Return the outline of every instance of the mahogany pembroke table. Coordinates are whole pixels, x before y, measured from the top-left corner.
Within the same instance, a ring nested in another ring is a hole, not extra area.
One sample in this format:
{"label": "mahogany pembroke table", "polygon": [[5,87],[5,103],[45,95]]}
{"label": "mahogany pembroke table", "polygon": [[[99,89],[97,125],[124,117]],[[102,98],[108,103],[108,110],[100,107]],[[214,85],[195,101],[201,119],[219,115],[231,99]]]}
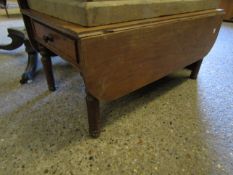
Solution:
{"label": "mahogany pembroke table", "polygon": [[[191,70],[191,78],[196,79],[202,60],[211,49],[217,37],[221,24],[224,12],[212,7],[208,8],[209,0],[176,0],[176,2],[189,2],[198,3],[206,6],[200,10],[195,9],[190,12],[184,12],[175,14],[161,15],[151,18],[148,12],[146,17],[142,19],[137,16],[137,20],[131,20],[132,16],[129,17],[128,21],[120,22],[120,14],[113,18],[108,12],[103,20],[103,25],[97,16],[92,18],[97,21],[84,22],[88,27],[53,16],[32,8],[28,0],[18,0],[29,37],[31,42],[34,47],[42,56],[42,61],[48,84],[49,90],[54,91],[55,87],[51,59],[52,56],[59,55],[78,69],[84,81],[86,89],[86,98],[90,135],[97,138],[100,134],[100,119],[99,100],[111,101],[126,95],[167,75],[179,69],[187,67]],[[59,2],[67,2],[65,1],[56,1]],[[161,7],[168,7],[165,5]],[[34,2],[30,0],[30,3]],[[43,1],[37,1],[38,3]],[[153,1],[158,2],[158,0]]]}

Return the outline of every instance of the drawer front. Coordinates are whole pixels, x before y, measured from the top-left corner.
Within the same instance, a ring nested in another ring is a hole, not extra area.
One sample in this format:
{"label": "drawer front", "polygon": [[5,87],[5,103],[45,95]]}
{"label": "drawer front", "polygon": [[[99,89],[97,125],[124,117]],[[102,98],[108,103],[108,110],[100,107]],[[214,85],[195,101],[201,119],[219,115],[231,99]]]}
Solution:
{"label": "drawer front", "polygon": [[34,28],[35,32],[35,37],[38,42],[45,46],[56,54],[62,57],[71,63],[77,65],[78,63],[76,47],[76,41],[70,37],[52,29],[37,22],[33,21]]}

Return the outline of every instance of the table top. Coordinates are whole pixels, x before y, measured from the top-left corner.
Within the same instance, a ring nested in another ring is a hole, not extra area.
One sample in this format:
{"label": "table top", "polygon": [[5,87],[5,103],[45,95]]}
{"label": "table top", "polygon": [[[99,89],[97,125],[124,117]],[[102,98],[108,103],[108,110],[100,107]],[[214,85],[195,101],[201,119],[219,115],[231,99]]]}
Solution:
{"label": "table top", "polygon": [[68,22],[49,16],[30,9],[22,9],[21,12],[25,15],[29,16],[33,19],[61,32],[67,34],[71,36],[82,38],[87,37],[99,35],[108,33],[117,32],[124,30],[128,30],[132,29],[139,28],[150,25],[161,24],[161,23],[174,21],[174,22],[178,21],[183,18],[190,19],[197,18],[208,15],[209,16],[219,14],[219,12],[225,13],[224,12],[224,11],[220,9],[207,10],[196,12],[182,14],[176,15],[167,16],[141,20],[126,22],[114,24],[100,26],[94,27],[86,27]]}

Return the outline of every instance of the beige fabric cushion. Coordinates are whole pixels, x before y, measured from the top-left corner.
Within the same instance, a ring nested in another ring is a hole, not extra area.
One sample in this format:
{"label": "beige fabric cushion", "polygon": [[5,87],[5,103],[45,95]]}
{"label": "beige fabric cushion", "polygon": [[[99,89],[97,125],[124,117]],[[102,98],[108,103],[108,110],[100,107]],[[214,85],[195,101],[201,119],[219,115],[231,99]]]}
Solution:
{"label": "beige fabric cushion", "polygon": [[67,21],[85,26],[95,26],[128,21],[143,19],[151,18],[160,16],[177,14],[182,13],[198,11],[217,8],[219,4],[220,0],[92,0],[89,3],[88,0],[28,0],[30,8],[35,10]]}

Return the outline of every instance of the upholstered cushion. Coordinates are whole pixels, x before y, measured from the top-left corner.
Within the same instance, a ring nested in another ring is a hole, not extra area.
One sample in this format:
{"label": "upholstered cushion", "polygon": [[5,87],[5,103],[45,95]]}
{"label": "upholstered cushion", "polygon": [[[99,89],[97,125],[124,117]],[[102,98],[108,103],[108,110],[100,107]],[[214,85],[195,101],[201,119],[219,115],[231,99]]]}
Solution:
{"label": "upholstered cushion", "polygon": [[92,0],[91,2],[87,2],[91,0],[28,0],[30,8],[41,12],[67,21],[85,26],[95,26],[108,24],[129,21],[150,18],[161,16],[204,10],[217,8],[220,0]]}

